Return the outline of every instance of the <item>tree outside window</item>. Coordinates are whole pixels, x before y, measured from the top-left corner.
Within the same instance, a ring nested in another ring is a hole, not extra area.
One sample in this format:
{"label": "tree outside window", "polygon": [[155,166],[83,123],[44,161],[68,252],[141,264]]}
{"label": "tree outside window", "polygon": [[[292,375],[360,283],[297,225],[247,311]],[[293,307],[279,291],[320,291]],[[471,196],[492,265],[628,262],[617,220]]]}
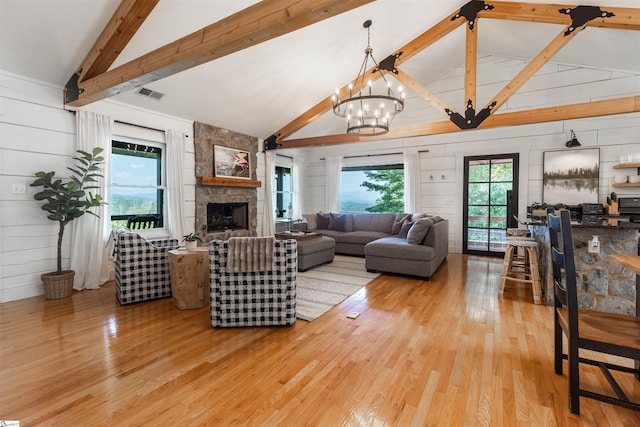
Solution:
{"label": "tree outside window", "polygon": [[402,164],[389,165],[364,166],[352,167],[343,167],[341,175],[340,212],[376,212],[399,213],[404,212],[404,169]]}

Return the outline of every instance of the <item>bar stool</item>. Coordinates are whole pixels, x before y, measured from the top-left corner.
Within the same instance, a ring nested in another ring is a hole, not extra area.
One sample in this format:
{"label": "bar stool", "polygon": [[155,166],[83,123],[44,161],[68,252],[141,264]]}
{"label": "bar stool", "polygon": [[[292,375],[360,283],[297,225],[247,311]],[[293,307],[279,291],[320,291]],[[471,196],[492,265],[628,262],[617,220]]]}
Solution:
{"label": "bar stool", "polygon": [[506,236],[509,237],[530,237],[531,233],[529,229],[517,228],[507,228],[506,231]]}
{"label": "bar stool", "polygon": [[[514,236],[509,236],[506,240],[506,248],[503,269],[499,290],[499,295],[503,294],[507,280],[531,284],[533,292],[534,304],[543,304],[540,276],[538,266],[538,261],[537,254],[538,244],[536,240],[530,237]],[[517,252],[517,248],[522,248],[523,254],[518,256]]]}

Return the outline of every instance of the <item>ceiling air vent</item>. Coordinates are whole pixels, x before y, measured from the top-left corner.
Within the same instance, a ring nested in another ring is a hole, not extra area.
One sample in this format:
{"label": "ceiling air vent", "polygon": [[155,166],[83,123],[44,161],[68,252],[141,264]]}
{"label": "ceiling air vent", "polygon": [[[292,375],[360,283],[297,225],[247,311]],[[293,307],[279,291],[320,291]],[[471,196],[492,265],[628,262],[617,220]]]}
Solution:
{"label": "ceiling air vent", "polygon": [[155,91],[142,87],[136,93],[140,95],[152,98],[157,100],[161,99],[164,95],[165,94]]}

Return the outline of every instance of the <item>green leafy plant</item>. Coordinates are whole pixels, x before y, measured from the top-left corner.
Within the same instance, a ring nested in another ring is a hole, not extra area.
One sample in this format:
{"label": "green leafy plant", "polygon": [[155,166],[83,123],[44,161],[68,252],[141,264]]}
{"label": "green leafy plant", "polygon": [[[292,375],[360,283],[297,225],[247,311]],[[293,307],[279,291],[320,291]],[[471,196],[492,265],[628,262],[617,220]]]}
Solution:
{"label": "green leafy plant", "polygon": [[202,242],[202,240],[200,236],[194,232],[192,232],[187,235],[183,236],[183,237],[182,241],[189,242],[197,241]]}
{"label": "green leafy plant", "polygon": [[46,202],[40,208],[49,213],[46,218],[59,223],[59,227],[57,247],[57,267],[56,274],[62,274],[62,264],[61,260],[62,244],[65,226],[86,213],[99,216],[90,210],[107,203],[94,191],[99,188],[96,184],[101,176],[101,169],[104,159],[101,155],[103,149],[96,147],[90,153],[77,149],[77,157],[72,158],[76,161],[75,167],[68,167],[72,174],[66,181],[55,177],[55,172],[46,172],[40,171],[35,174],[36,180],[29,186],[33,187],[43,187],[43,190],[34,195],[35,200]]}

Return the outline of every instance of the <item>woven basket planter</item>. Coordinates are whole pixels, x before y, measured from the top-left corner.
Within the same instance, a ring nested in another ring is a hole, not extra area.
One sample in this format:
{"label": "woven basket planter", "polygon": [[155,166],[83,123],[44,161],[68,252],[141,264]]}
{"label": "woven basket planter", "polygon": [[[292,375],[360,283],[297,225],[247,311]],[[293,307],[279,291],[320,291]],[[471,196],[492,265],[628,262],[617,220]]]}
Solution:
{"label": "woven basket planter", "polygon": [[75,271],[71,270],[64,270],[60,275],[55,272],[41,275],[44,291],[44,295],[46,299],[59,299],[68,297],[72,294]]}

